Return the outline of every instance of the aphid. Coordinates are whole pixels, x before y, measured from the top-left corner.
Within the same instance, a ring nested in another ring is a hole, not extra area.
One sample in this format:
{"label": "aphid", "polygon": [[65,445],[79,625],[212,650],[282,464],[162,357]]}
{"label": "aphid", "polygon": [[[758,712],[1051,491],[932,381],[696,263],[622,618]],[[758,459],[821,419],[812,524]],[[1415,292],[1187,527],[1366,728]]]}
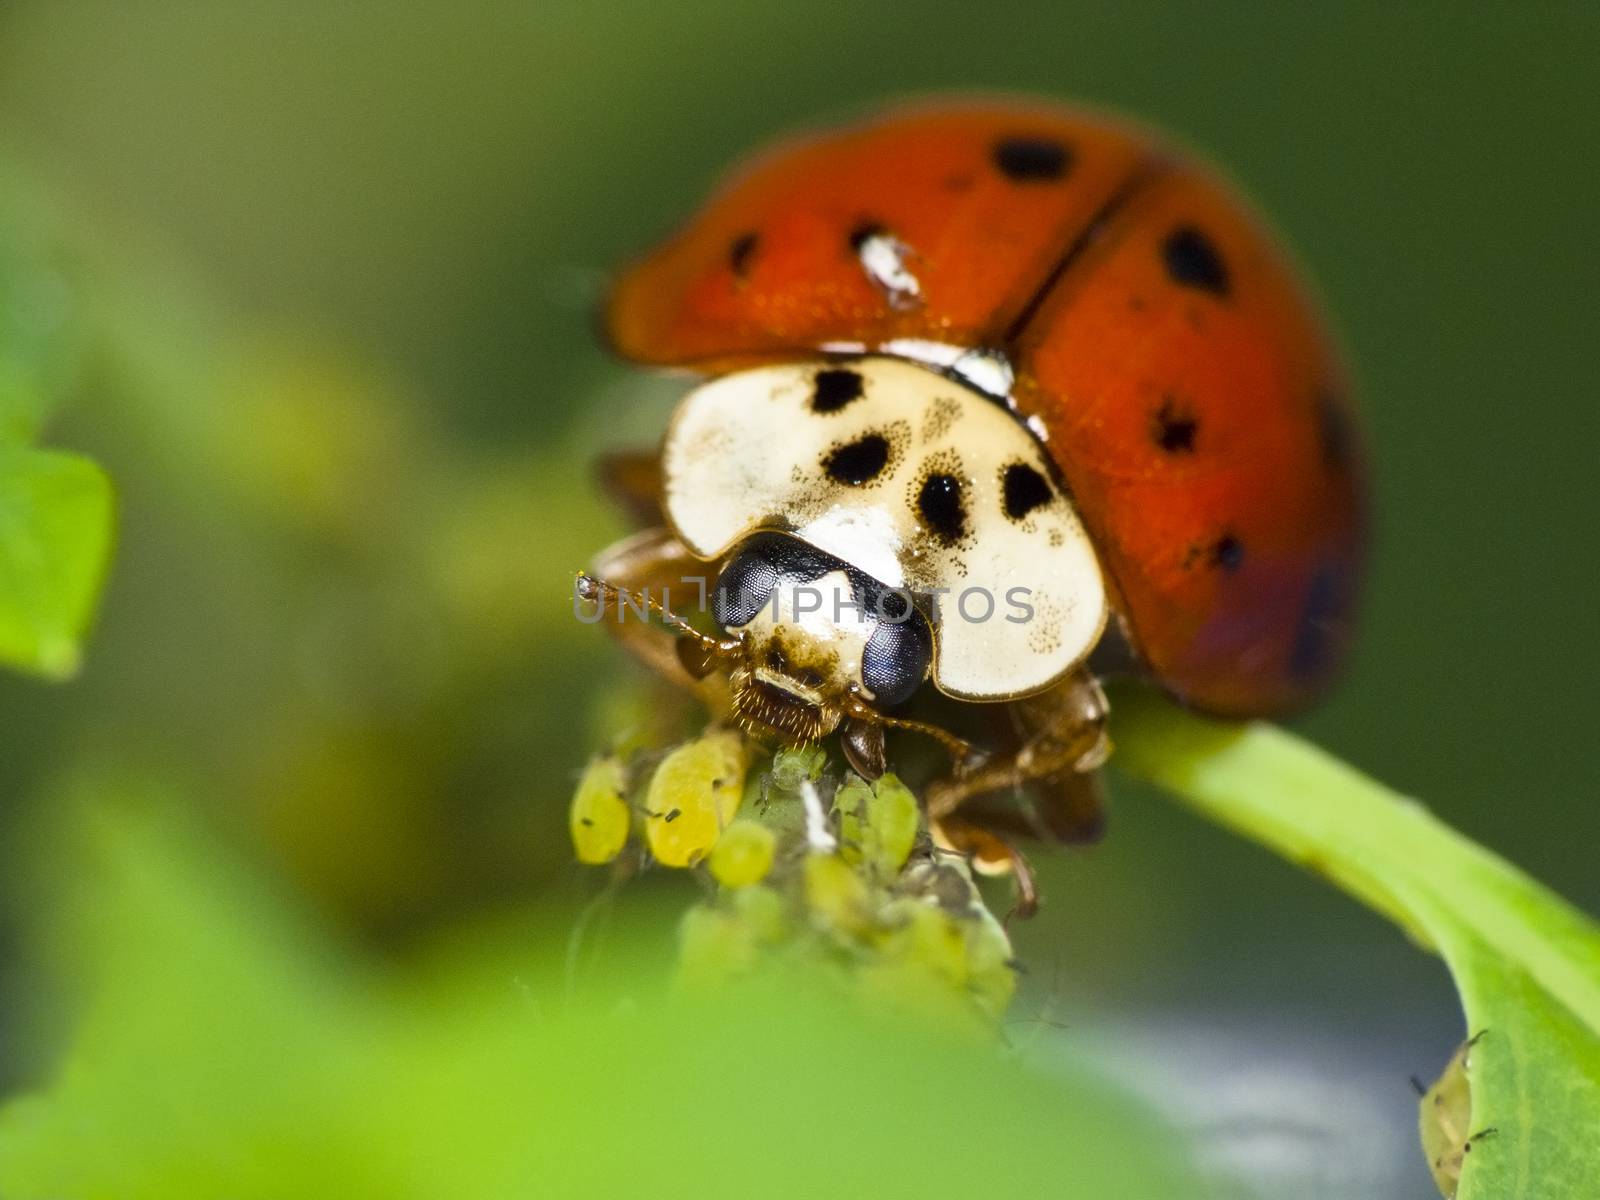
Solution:
{"label": "aphid", "polygon": [[595,759],[588,765],[576,791],[569,810],[569,829],[578,861],[592,865],[606,864],[616,859],[626,844],[632,819],[626,799],[627,786],[626,771],[620,760],[610,755]]}
{"label": "aphid", "polygon": [[1446,1200],[1454,1200],[1465,1164],[1475,1145],[1497,1132],[1491,1127],[1472,1132],[1472,1102],[1470,1084],[1471,1052],[1483,1036],[1481,1032],[1460,1046],[1437,1081],[1430,1087],[1422,1087],[1419,1081],[1413,1081],[1419,1093],[1419,1131],[1423,1149],[1436,1185]]}
{"label": "aphid", "polygon": [[772,868],[777,846],[777,836],[770,827],[754,820],[735,820],[720,836],[710,854],[709,868],[713,877],[722,886],[734,889],[752,886],[762,881]]}
{"label": "aphid", "polygon": [[645,796],[645,829],[647,845],[658,862],[671,867],[693,866],[709,855],[734,818],[742,800],[746,766],[743,748],[735,731],[714,731],[673,751],[657,766]]}
{"label": "aphid", "polygon": [[[608,473],[634,511],[659,512],[659,522],[600,555],[578,593],[611,609],[653,607],[677,636],[670,641],[638,619],[609,622],[644,660],[702,693],[721,715],[781,744],[806,744],[837,732],[852,766],[870,780],[887,770],[886,731],[911,730],[941,741],[953,764],[925,793],[936,835],[1005,863],[1017,836],[1091,837],[1101,824],[1091,774],[1107,756],[1105,699],[1092,663],[1129,663],[1192,708],[1232,717],[1283,715],[1320,697],[1345,656],[1363,566],[1364,475],[1346,378],[1317,310],[1257,216],[1211,173],[1141,132],[1101,116],[1045,107],[961,104],[911,110],[786,146],[736,177],[684,230],[622,276],[607,310],[609,336],[626,358],[695,370],[706,379],[679,404],[658,457],[614,460]],[[1010,734],[979,747],[941,725],[910,719],[903,706],[930,687],[963,703],[1008,708]],[[666,612],[660,588],[697,575],[714,579],[712,633]],[[990,796],[1035,784],[1033,809],[998,808]]]}

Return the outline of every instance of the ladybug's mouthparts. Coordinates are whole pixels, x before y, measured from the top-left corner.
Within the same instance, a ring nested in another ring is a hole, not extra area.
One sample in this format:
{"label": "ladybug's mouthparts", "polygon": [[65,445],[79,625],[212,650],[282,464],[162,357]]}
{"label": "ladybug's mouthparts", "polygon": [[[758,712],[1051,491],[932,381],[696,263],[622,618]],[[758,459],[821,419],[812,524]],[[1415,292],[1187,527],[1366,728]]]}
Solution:
{"label": "ladybug's mouthparts", "polygon": [[731,672],[732,710],[735,721],[750,732],[775,734],[784,740],[798,744],[813,742],[830,732],[839,724],[840,713],[785,686],[764,672],[758,674],[752,667],[742,666]]}

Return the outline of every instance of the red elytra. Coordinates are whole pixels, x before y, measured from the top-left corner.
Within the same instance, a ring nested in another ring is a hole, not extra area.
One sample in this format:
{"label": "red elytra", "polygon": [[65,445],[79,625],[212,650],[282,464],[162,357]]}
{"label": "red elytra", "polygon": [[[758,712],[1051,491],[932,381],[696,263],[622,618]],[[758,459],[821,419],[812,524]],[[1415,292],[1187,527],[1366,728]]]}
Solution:
{"label": "red elytra", "polygon": [[[1130,644],[1157,680],[1182,702],[1225,716],[1275,715],[1302,707],[1323,692],[1347,653],[1363,562],[1364,469],[1345,374],[1316,306],[1259,216],[1215,175],[1139,130],[1101,115],[1043,106],[968,103],[903,110],[866,124],[783,145],[735,177],[684,230],[622,276],[609,305],[608,332],[621,355],[715,374],[738,364],[811,353],[843,343],[874,349],[908,338],[1005,353],[1015,373],[1012,404],[1046,446],[1094,539]],[[891,237],[918,285],[915,295],[896,294],[862,264],[863,238]]]}

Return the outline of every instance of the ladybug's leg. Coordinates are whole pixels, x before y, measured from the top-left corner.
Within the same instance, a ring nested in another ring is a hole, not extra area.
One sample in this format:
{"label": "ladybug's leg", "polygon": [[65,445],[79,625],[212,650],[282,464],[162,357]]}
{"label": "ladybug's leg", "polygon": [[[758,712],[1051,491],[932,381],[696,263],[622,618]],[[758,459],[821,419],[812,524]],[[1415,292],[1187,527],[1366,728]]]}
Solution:
{"label": "ladybug's leg", "polygon": [[1016,883],[1016,903],[1010,914],[1025,919],[1034,915],[1038,907],[1038,892],[1031,866],[1012,842],[984,824],[966,820],[958,813],[932,822],[932,834],[937,845],[966,857],[974,870],[983,875],[1013,875]]}
{"label": "ladybug's leg", "polygon": [[1103,786],[1101,772],[1072,769],[1036,782],[1032,810],[1037,823],[1049,837],[1062,844],[1081,844],[1096,841],[1103,835],[1105,827]]}
{"label": "ladybug's leg", "polygon": [[603,491],[623,509],[636,525],[641,527],[659,525],[663,521],[662,506],[663,482],[659,451],[619,451],[600,454],[595,463],[595,472]]}
{"label": "ladybug's leg", "polygon": [[1023,727],[1023,740],[1015,750],[986,760],[976,766],[931,784],[927,791],[929,816],[936,821],[948,817],[974,798],[1035,783],[1047,785],[1045,801],[1038,812],[1043,834],[1079,841],[1098,824],[1098,794],[1092,785],[1080,785],[1072,778],[1096,771],[1110,752],[1105,730],[1108,704],[1096,678],[1086,670],[1077,671],[1049,691],[1016,703],[1015,708]]}
{"label": "ladybug's leg", "polygon": [[578,576],[576,598],[586,605],[583,618],[605,626],[631,654],[670,683],[701,694],[715,708],[720,700],[720,681],[713,665],[737,649],[738,643],[714,638],[695,629],[677,610],[698,606],[712,583],[706,578],[711,566],[693,557],[682,543],[665,527],[654,527],[625,538],[598,554],[590,572]]}

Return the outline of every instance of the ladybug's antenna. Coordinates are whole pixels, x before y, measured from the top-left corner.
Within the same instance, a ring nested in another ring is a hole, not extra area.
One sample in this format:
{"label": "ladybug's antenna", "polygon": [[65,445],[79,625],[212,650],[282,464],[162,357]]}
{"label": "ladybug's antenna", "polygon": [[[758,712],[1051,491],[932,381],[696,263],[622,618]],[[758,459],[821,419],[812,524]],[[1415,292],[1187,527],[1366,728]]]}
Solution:
{"label": "ladybug's antenna", "polygon": [[652,614],[673,633],[694,643],[708,660],[724,658],[737,653],[741,647],[739,640],[714,638],[697,629],[684,618],[673,612],[660,600],[650,595],[648,589],[636,590],[623,588],[580,572],[576,579],[576,596],[580,600],[596,604],[602,615],[608,606],[615,607],[620,621],[625,611],[630,608],[642,618],[647,613]]}

